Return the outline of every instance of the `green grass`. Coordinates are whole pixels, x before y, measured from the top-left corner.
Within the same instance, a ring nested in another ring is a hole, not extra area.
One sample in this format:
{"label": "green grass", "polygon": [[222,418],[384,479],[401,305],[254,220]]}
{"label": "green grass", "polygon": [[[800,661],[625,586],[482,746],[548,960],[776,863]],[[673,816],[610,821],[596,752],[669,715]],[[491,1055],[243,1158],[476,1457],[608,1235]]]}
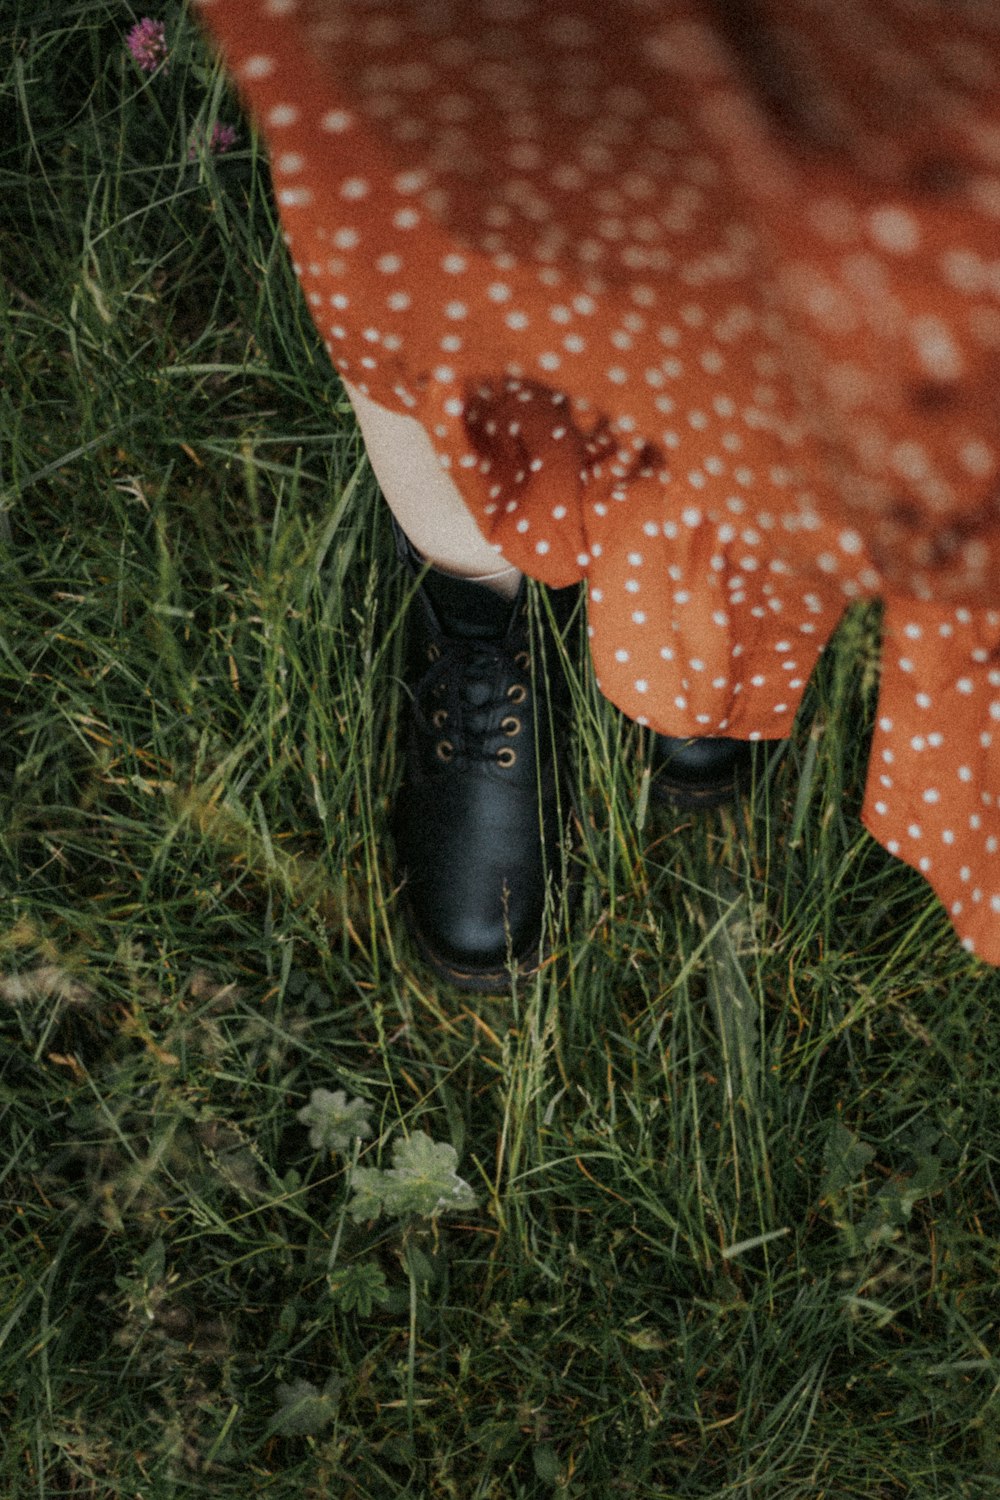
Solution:
{"label": "green grass", "polygon": [[[139,14],[107,0],[14,0],[6,9],[0,118],[0,983],[3,1237],[0,1241],[0,1492],[6,1497],[284,1496],[765,1500],[1000,1496],[997,975],[965,954],[924,883],[874,845],[857,820],[879,659],[877,611],[853,609],[811,684],[794,739],[734,812],[673,816],[645,798],[641,734],[607,705],[575,664],[578,908],[553,912],[554,959],[536,979],[484,1000],[442,987],[420,964],[401,925],[385,832],[398,768],[394,735],[405,588],[346,401],[318,343],[281,250],[263,161],[246,124],[231,156],[187,161],[192,130],[238,117],[232,98],[176,4],[162,7],[174,50],[169,73],[144,79],[123,56],[122,36]],[[315,1088],[342,1088],[373,1106],[362,1166],[388,1165],[393,1141],[419,1130],[453,1146],[479,1206],[452,1217],[354,1222],[347,1159],[312,1149],[298,1112]],[[303,1380],[318,1394],[294,1419],[282,1401]]]}

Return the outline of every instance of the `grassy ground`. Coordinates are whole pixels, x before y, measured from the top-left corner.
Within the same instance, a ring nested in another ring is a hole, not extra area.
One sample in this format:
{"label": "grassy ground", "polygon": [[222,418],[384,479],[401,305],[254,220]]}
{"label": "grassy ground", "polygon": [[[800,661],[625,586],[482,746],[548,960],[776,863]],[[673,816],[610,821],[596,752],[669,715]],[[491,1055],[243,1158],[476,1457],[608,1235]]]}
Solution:
{"label": "grassy ground", "polygon": [[[404,591],[352,420],[285,266],[257,147],[183,14],[165,4],[171,66],[147,78],[125,56],[122,37],[139,14],[111,0],[9,0],[1,30],[0,385],[0,986],[3,1234],[0,1240],[0,1493],[20,1497],[532,1497],[866,1497],[1000,1497],[997,975],[965,955],[923,882],[873,845],[857,818],[877,677],[878,614],[854,611],[822,665],[787,751],[735,812],[675,817],[646,800],[639,737],[577,672],[578,910],[553,913],[554,960],[537,979],[490,1000],[442,988],[417,962],[400,923],[384,834],[397,765],[394,732]],[[368,1134],[316,1149],[299,1114],[316,1088],[367,1101]],[[454,1181],[455,1164],[476,1202],[430,1217],[420,1188]],[[239,125],[239,144],[226,156],[187,155],[216,119]],[[386,1200],[367,1209],[352,1194],[351,1165],[387,1169],[397,1151],[398,1175],[354,1179]]]}

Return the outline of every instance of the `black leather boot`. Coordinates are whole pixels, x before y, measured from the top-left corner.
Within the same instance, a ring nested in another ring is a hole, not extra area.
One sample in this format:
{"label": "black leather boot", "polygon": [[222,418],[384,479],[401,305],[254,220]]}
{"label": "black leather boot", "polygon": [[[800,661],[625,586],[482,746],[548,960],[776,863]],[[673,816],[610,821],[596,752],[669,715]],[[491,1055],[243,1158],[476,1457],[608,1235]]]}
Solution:
{"label": "black leather boot", "polygon": [[723,737],[677,738],[654,734],[652,738],[651,765],[652,778],[651,789],[655,796],[682,809],[715,807],[733,799],[749,784],[755,761],[755,743]]}
{"label": "black leather boot", "polygon": [[[554,649],[532,651],[525,582],[512,603],[487,587],[428,570],[412,602],[408,622],[408,684],[412,701],[406,733],[404,775],[392,819],[398,866],[404,881],[403,897],[411,929],[431,967],[456,985],[483,992],[500,992],[510,985],[510,964],[528,974],[541,963],[547,886],[560,877],[567,802],[552,744],[565,742],[565,729],[553,721],[566,715],[567,686]],[[579,593],[575,588],[549,592],[555,615],[565,626]],[[415,578],[424,565],[397,527],[397,544],[402,562]]]}

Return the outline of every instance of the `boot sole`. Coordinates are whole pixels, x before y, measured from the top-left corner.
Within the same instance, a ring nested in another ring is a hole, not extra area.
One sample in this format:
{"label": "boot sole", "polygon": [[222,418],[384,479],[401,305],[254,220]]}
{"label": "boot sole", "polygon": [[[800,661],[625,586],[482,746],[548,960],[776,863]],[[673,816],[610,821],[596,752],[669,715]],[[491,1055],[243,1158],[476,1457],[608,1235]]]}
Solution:
{"label": "boot sole", "polygon": [[747,788],[742,782],[731,782],[695,787],[663,782],[654,778],[650,791],[651,798],[660,803],[667,804],[680,810],[698,810],[715,808],[736,801]]}

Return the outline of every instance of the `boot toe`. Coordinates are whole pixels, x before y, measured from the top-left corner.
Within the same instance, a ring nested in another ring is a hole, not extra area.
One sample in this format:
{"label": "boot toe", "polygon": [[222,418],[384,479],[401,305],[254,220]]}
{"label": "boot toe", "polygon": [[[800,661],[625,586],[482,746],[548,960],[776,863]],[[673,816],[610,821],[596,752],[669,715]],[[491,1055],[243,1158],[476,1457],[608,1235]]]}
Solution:
{"label": "boot toe", "polygon": [[539,826],[537,807],[499,803],[493,797],[469,796],[473,789],[467,782],[452,789],[451,801],[435,798],[423,807],[411,794],[402,801],[396,823],[396,860],[405,879],[404,897],[413,931],[426,957],[438,972],[455,981],[487,988],[506,988],[511,964],[525,972],[537,966],[543,941],[548,860],[558,854],[557,840]]}
{"label": "boot toe", "polygon": [[476,981],[505,987],[511,967],[520,971],[530,970],[538,960],[542,923],[542,909],[520,913],[520,920],[510,921],[509,907],[491,891],[491,901],[467,892],[465,900],[443,902],[440,897],[417,888],[408,892],[412,926],[425,955],[437,970],[456,982]]}

